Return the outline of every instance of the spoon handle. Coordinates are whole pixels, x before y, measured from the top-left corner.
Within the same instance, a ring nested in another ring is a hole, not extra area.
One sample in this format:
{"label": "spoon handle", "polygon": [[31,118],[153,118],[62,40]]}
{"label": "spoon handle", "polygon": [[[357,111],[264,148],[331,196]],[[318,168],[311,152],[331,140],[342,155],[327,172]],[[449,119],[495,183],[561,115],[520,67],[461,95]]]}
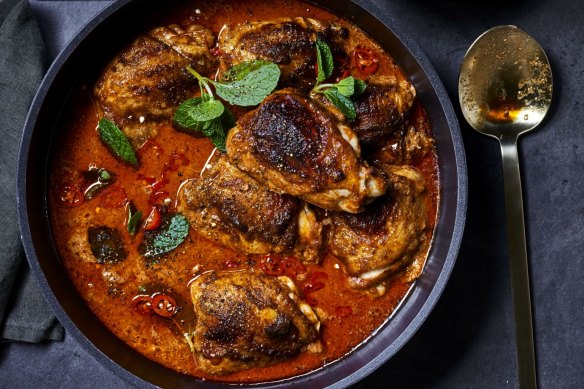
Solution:
{"label": "spoon handle", "polygon": [[517,137],[509,139],[505,138],[500,139],[504,180],[505,201],[508,245],[514,311],[519,387],[523,389],[537,388],[535,357],[532,320],[529,274],[527,256],[522,193],[517,145]]}

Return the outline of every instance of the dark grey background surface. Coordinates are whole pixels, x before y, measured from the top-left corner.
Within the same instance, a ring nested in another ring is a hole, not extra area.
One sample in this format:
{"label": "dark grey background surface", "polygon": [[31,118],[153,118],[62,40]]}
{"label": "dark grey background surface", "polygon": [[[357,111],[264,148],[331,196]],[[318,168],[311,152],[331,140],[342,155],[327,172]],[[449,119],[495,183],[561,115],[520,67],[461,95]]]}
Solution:
{"label": "dark grey background surface", "polygon": [[[445,292],[426,322],[408,344],[392,359],[355,388],[517,388],[513,319],[506,247],[501,168],[497,143],[472,131],[463,119],[458,106],[457,82],[459,69],[465,51],[477,36],[494,25],[514,24],[533,35],[546,51],[551,61],[555,85],[553,106],[542,128],[520,140],[520,152],[532,286],[539,384],[543,388],[584,388],[584,138],[581,103],[584,97],[584,3],[568,0],[483,1],[361,0],[361,4],[383,19],[389,17],[422,48],[436,69],[446,87],[459,118],[467,155],[469,182],[469,197],[467,223],[459,257]],[[7,343],[0,345],[0,387],[79,388],[128,387],[126,383],[102,367],[67,334],[64,342],[50,342],[41,344]],[[77,30],[111,1],[48,1],[30,0],[40,24],[51,62]]]}

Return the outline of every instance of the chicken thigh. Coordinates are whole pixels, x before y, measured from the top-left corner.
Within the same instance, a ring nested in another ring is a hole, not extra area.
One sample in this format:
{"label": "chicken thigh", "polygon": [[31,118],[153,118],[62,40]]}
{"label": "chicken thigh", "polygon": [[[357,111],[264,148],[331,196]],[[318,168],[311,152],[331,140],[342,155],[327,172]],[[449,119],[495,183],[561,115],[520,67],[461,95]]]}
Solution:
{"label": "chicken thigh", "polygon": [[214,60],[209,50],[215,39],[210,30],[197,25],[191,25],[185,30],[175,24],[168,27],[159,27],[140,37],[111,61],[99,78],[94,89],[95,98],[105,117],[115,122],[128,137],[136,149],[157,133],[157,123],[171,118],[177,106],[184,100],[194,94],[197,83],[185,68],[189,65],[202,74],[206,74],[212,69]]}
{"label": "chicken thigh", "polygon": [[316,315],[310,306],[299,299],[297,291],[288,277],[275,278],[251,271],[243,271],[219,272],[211,271],[202,274],[190,284],[190,291],[196,317],[193,344],[198,367],[207,373],[214,374],[225,374],[254,367],[259,367],[278,362],[296,355],[312,343],[317,341],[320,323]]}
{"label": "chicken thigh", "polygon": [[365,288],[373,286],[416,260],[416,256],[425,257],[425,253],[420,249],[424,246],[426,223],[425,196],[425,184],[423,176],[415,168],[407,166],[392,166],[385,169],[388,176],[388,189],[385,195],[368,206],[364,212],[354,215],[340,212],[332,213],[328,239],[329,249],[345,266],[351,286],[358,288]]}
{"label": "chicken thigh", "polygon": [[224,29],[220,35],[218,44],[222,53],[221,62],[221,69],[224,71],[241,62],[259,59],[276,63],[281,69],[280,87],[293,87],[306,91],[311,89],[316,79],[315,67],[316,61],[316,54],[315,41],[319,39],[327,42],[334,51],[338,50],[343,39],[347,37],[348,31],[344,28],[333,23],[327,23],[308,18],[297,17],[292,19],[288,18],[269,21],[243,23],[231,28]]}
{"label": "chicken thigh", "polygon": [[258,108],[239,119],[236,126],[230,130],[227,139],[227,153],[235,165],[275,192],[293,195],[319,207],[331,210],[340,210],[353,213],[361,211],[364,203],[383,194],[385,190],[385,181],[375,169],[360,159],[360,149],[354,133],[347,127],[339,122],[321,106],[293,89],[285,89],[268,96]]}
{"label": "chicken thigh", "polygon": [[379,145],[394,133],[403,131],[407,124],[408,114],[413,104],[416,94],[414,87],[406,80],[398,81],[394,76],[371,78],[364,93],[354,99],[358,119],[351,125],[363,146],[372,146]]}
{"label": "chicken thigh", "polygon": [[245,254],[290,253],[297,255],[305,262],[319,262],[322,244],[322,226],[311,209],[303,202],[291,196],[275,193],[232,165],[225,155],[219,154],[210,163],[211,167],[204,171],[201,178],[188,180],[182,187],[179,194],[178,208],[189,220],[192,227],[202,235]]}

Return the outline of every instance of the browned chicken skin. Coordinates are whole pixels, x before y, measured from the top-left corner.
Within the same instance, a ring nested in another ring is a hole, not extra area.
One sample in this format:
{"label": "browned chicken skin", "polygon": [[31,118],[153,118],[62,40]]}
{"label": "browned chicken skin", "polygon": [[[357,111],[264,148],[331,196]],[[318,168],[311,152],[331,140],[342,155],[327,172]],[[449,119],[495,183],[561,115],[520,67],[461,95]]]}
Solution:
{"label": "browned chicken skin", "polygon": [[317,340],[320,323],[311,308],[299,299],[296,289],[290,289],[290,280],[286,277],[275,278],[250,271],[215,272],[211,271],[201,275],[190,284],[190,291],[196,317],[196,321],[193,342],[197,364],[200,369],[211,374],[225,374],[250,368],[272,364],[293,356]]}
{"label": "browned chicken skin", "polygon": [[319,39],[327,42],[334,50],[338,50],[339,44],[347,35],[347,30],[337,25],[323,22],[308,18],[297,17],[292,19],[288,18],[261,22],[251,22],[242,24],[223,30],[219,37],[219,47],[222,53],[221,67],[224,71],[241,62],[258,59],[273,62],[279,65],[281,70],[280,87],[294,87],[306,91],[311,89],[315,81],[315,72],[316,54],[315,41]]}
{"label": "browned chicken skin", "polygon": [[385,139],[381,146],[375,149],[367,156],[367,160],[376,166],[389,165],[414,165],[425,156],[434,149],[434,141],[429,121],[418,102],[412,110],[412,117],[414,118],[406,128],[401,131],[396,131]]}
{"label": "browned chicken skin", "polygon": [[389,166],[385,169],[388,176],[388,189],[385,195],[369,205],[364,212],[355,215],[337,212],[332,214],[328,240],[331,252],[344,263],[346,270],[350,277],[349,282],[354,287],[363,288],[373,286],[413,262],[418,254],[424,256],[420,249],[425,238],[426,218],[424,199],[425,184],[422,176],[415,168],[406,166]]}
{"label": "browned chicken skin", "polygon": [[341,124],[320,105],[292,89],[285,89],[268,96],[258,108],[239,119],[235,128],[230,130],[227,140],[227,153],[236,166],[276,192],[290,194],[322,208],[356,213],[362,210],[365,202],[384,193],[385,189],[385,182],[376,170],[360,159],[360,150],[354,134],[349,128]]}
{"label": "browned chicken skin", "polygon": [[313,212],[307,205],[292,196],[275,193],[232,165],[225,155],[220,154],[214,157],[210,163],[210,167],[203,172],[201,178],[189,180],[180,189],[178,205],[179,211],[186,215],[192,227],[204,236],[246,254],[262,254],[287,252],[295,254],[307,262],[319,262],[322,244],[322,227]]}
{"label": "browned chicken skin", "polygon": [[197,25],[191,25],[185,30],[175,25],[157,28],[135,40],[129,47],[114,58],[104,71],[96,84],[94,92],[98,104],[103,111],[104,116],[115,122],[130,139],[136,149],[158,132],[155,124],[171,118],[180,102],[193,95],[197,84],[185,68],[189,65],[202,74],[208,73],[213,66],[213,58],[209,51],[215,38],[209,30]]}
{"label": "browned chicken skin", "polygon": [[402,132],[407,123],[408,114],[413,104],[416,94],[412,85],[406,80],[399,81],[393,76],[386,77],[376,77],[368,80],[368,85],[364,93],[355,99],[357,118],[352,127],[363,146],[375,146],[380,145],[395,132]]}

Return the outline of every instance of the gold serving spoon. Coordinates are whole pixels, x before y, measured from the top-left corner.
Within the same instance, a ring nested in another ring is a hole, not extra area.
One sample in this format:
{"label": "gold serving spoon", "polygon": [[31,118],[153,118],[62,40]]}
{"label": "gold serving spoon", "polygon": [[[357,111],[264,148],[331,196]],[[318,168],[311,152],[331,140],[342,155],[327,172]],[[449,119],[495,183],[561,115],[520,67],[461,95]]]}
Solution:
{"label": "gold serving spoon", "polygon": [[498,26],[487,31],[474,42],[464,57],[459,79],[459,100],[465,119],[478,132],[499,139],[502,154],[508,245],[514,310],[519,386],[524,389],[537,387],[528,266],[525,233],[523,205],[517,145],[518,136],[533,129],[543,120],[551,104],[553,85],[551,70],[547,57],[540,45],[529,35],[515,26]]}

